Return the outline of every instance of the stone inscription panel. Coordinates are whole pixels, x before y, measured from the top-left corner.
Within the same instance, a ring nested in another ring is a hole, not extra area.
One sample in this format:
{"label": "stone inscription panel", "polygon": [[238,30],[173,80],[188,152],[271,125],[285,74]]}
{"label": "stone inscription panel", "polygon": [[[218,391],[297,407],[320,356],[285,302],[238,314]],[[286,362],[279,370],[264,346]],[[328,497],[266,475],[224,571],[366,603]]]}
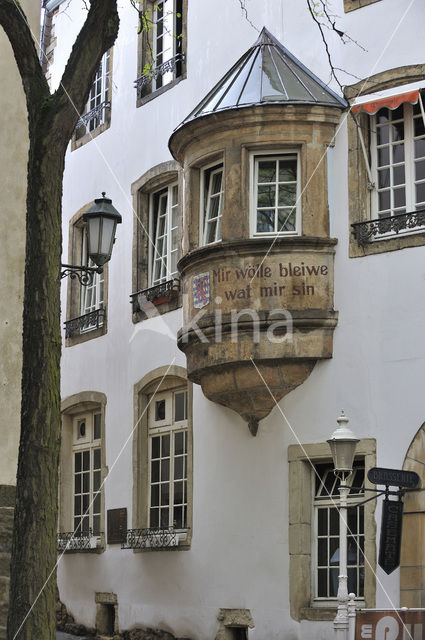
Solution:
{"label": "stone inscription panel", "polygon": [[304,258],[293,254],[284,258],[278,256],[268,257],[262,261],[258,256],[255,261],[248,258],[238,261],[238,264],[215,264],[203,269],[202,274],[194,273],[187,278],[187,291],[190,299],[191,317],[200,306],[220,307],[225,314],[234,309],[249,308],[259,310],[266,310],[279,308],[292,309],[333,309],[333,255],[327,254],[305,256]]}

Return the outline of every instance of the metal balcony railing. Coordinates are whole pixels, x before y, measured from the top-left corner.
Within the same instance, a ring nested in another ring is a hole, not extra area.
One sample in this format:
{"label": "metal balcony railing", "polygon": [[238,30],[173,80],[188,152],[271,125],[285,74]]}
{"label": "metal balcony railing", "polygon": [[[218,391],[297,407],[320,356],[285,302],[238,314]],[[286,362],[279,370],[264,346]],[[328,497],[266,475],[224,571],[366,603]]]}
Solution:
{"label": "metal balcony railing", "polygon": [[121,549],[161,549],[174,547],[178,546],[179,542],[178,533],[171,527],[167,528],[153,528],[131,529],[127,530],[125,540],[121,545]]}
{"label": "metal balcony railing", "polygon": [[98,127],[106,121],[106,113],[107,109],[110,109],[111,105],[110,101],[105,100],[92,109],[86,113],[80,116],[76,126],[75,131],[77,131],[80,127],[84,127],[91,131]]}
{"label": "metal balcony railing", "polygon": [[89,313],[69,320],[64,323],[65,329],[65,337],[67,338],[72,337],[78,334],[78,335],[86,331],[93,330],[103,326],[106,315],[105,309],[98,309]]}
{"label": "metal balcony railing", "polygon": [[94,534],[90,528],[89,531],[77,532],[61,532],[57,534],[57,549],[59,552],[68,551],[87,551],[96,549],[101,546],[103,538],[103,533]]}
{"label": "metal balcony railing", "polygon": [[425,231],[425,209],[417,211],[378,218],[374,220],[352,223],[352,232],[357,242],[360,246],[366,245],[373,240],[394,235],[423,227]]}
{"label": "metal balcony railing", "polygon": [[149,73],[143,74],[133,82],[137,90],[138,94],[140,94],[144,86],[148,85],[152,80],[158,77],[163,75],[168,72],[176,73],[177,65],[184,62],[185,58],[185,54],[181,53],[177,53],[176,55],[156,67],[151,69]]}
{"label": "metal balcony railing", "polygon": [[161,301],[165,302],[177,297],[180,290],[180,279],[174,278],[149,288],[138,291],[130,295],[134,313],[144,310],[146,303],[160,304]]}

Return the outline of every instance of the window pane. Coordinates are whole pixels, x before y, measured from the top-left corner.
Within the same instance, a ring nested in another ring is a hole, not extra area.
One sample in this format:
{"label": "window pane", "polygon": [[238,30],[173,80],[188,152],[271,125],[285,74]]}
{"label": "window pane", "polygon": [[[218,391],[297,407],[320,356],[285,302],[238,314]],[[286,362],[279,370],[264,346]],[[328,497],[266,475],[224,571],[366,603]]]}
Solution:
{"label": "window pane", "polygon": [[382,211],[390,209],[390,191],[388,190],[379,193],[379,210]]}
{"label": "window pane", "polygon": [[168,481],[169,479],[169,460],[167,459],[168,460],[163,460],[161,464],[161,481]]}
{"label": "window pane", "polygon": [[395,141],[399,141],[404,139],[404,123],[402,122],[397,122],[399,123],[394,123],[392,126],[392,140]]}
{"label": "window pane", "polygon": [[181,504],[185,501],[183,499],[184,497],[184,483],[182,482],[175,482],[174,485],[174,504],[177,505]]}
{"label": "window pane", "polygon": [[168,434],[163,436],[162,435],[161,442],[162,452],[162,457],[168,457],[170,454],[170,435]]}
{"label": "window pane", "polygon": [[332,568],[331,570],[330,568],[329,593],[329,597],[335,597],[337,596],[338,586],[338,577],[339,569],[335,568],[336,569]]}
{"label": "window pane", "polygon": [[101,450],[99,449],[95,449],[93,453],[93,468],[96,469],[100,469],[101,467]]}
{"label": "window pane", "polygon": [[173,525],[176,529],[180,529],[185,527],[185,524],[183,520],[183,508],[180,506],[174,508],[174,512]]}
{"label": "window pane", "polygon": [[89,506],[89,495],[85,494],[82,497],[82,511],[85,515],[87,513]]}
{"label": "window pane", "polygon": [[424,126],[422,117],[420,117],[414,119],[414,135],[416,136],[420,136],[425,134],[425,128]]}
{"label": "window pane", "polygon": [[164,506],[168,506],[169,504],[169,484],[167,483],[161,485],[160,495],[161,497],[161,505]]}
{"label": "window pane", "polygon": [[177,422],[186,419],[185,410],[185,404],[186,406],[185,397],[185,392],[180,392],[175,394],[174,398],[175,400],[175,421]]}
{"label": "window pane", "polygon": [[152,459],[156,459],[160,457],[160,437],[154,437],[150,440],[152,440]]}
{"label": "window pane", "polygon": [[76,515],[80,515],[81,513],[81,496],[75,496],[74,499],[74,514]]}
{"label": "window pane", "polygon": [[75,475],[74,484],[74,493],[78,494],[81,493],[81,475],[79,474],[77,475]]}
{"label": "window pane", "polygon": [[83,492],[85,493],[89,492],[90,488],[90,474],[88,473],[83,473]]}
{"label": "window pane", "polygon": [[175,434],[175,454],[178,455],[184,453],[184,432],[179,432]]}
{"label": "window pane", "polygon": [[296,200],[296,184],[281,186],[280,184],[279,188],[278,205],[283,206],[294,205]]}
{"label": "window pane", "polygon": [[257,207],[274,207],[275,205],[276,189],[276,185],[259,185],[258,188]]}
{"label": "window pane", "polygon": [[421,202],[425,201],[425,183],[421,183],[421,184],[416,185],[416,202]]}
{"label": "window pane", "polygon": [[387,169],[383,169],[378,171],[378,187],[381,188],[389,187],[390,185],[390,171],[387,167]]}
{"label": "window pane", "polygon": [[389,119],[389,112],[387,108],[382,108],[377,112],[376,119],[378,124],[385,124]]}
{"label": "window pane", "polygon": [[296,174],[297,164],[296,160],[279,160],[279,182],[283,182],[296,181]]}
{"label": "window pane", "polygon": [[101,497],[100,493],[97,493],[94,498],[93,505],[93,512],[96,513],[100,513],[101,507]]}
{"label": "window pane", "polygon": [[157,528],[159,525],[159,509],[152,509],[151,507],[150,512],[150,527]]}
{"label": "window pane", "polygon": [[318,509],[318,535],[326,535],[327,533],[327,509]]}
{"label": "window pane", "polygon": [[98,414],[94,414],[94,439],[100,439],[101,435],[101,413],[96,413]]}
{"label": "window pane", "polygon": [[174,479],[178,479],[183,478],[183,457],[179,457],[175,459],[174,468]]}
{"label": "window pane", "polygon": [[339,533],[339,514],[337,509],[335,508],[331,508],[330,511],[330,534],[334,535],[338,535]]}
{"label": "window pane", "polygon": [[392,147],[393,153],[393,162],[394,164],[404,162],[404,144],[397,144]]}
{"label": "window pane", "polygon": [[222,171],[219,171],[212,176],[211,193],[212,195],[220,193],[221,189],[222,181]]}
{"label": "window pane", "polygon": [[421,139],[423,140],[419,140],[415,141],[414,145],[415,149],[415,158],[421,158],[425,156],[425,139]]}
{"label": "window pane", "polygon": [[[393,168],[393,182],[395,185],[404,184],[405,182],[405,169],[404,165],[400,165],[402,166],[397,166]],[[381,186],[385,186],[387,185],[383,185]]]}
{"label": "window pane", "polygon": [[257,232],[274,232],[274,209],[272,210],[265,210],[257,211]]}
{"label": "window pane", "polygon": [[389,165],[390,161],[389,150],[389,148],[390,147],[386,146],[379,149],[378,150],[378,166],[384,166]]}
{"label": "window pane", "polygon": [[347,572],[348,578],[348,592],[351,593],[355,593],[356,595],[361,595],[359,594],[358,594],[357,581],[357,569],[355,568],[348,568]]}
{"label": "window pane", "polygon": [[101,516],[97,515],[93,517],[93,534],[95,535],[99,535],[100,533],[100,517]]}
{"label": "window pane", "polygon": [[322,539],[318,539],[318,566],[327,566],[328,564],[328,545],[327,547],[328,539],[326,538]]}
{"label": "window pane", "polygon": [[417,164],[415,165],[416,169],[416,180],[421,180],[425,179],[425,161],[423,160],[415,163]]}
{"label": "window pane", "polygon": [[332,565],[339,565],[339,538],[334,537],[336,538],[330,538],[329,541],[329,564]]}
{"label": "window pane", "polygon": [[357,532],[357,509],[356,507],[352,507],[347,509],[347,522],[348,532],[355,533]]}
{"label": "window pane", "polygon": [[327,597],[328,595],[327,580],[328,575],[326,569],[318,569],[318,594],[316,594],[320,597]]}
{"label": "window pane", "polygon": [[277,232],[291,231],[295,231],[295,224],[296,214],[294,208],[290,209],[284,208],[286,209],[278,209],[278,225]]}
{"label": "window pane", "polygon": [[79,472],[81,471],[81,467],[82,455],[81,453],[75,453],[74,460],[75,468],[75,472]]}
{"label": "window pane", "polygon": [[258,183],[271,182],[276,182],[276,161],[260,161],[258,164]]}
{"label": "window pane", "polygon": [[158,461],[154,461],[151,465],[151,478],[152,482],[158,482],[159,480],[159,472],[160,462]]}
{"label": "window pane", "polygon": [[377,141],[378,145],[385,144],[389,142],[389,127],[388,125],[384,125],[377,128]]}
{"label": "window pane", "polygon": [[83,470],[89,470],[90,468],[90,451],[84,451],[83,454]]}
{"label": "window pane", "polygon": [[159,506],[159,485],[152,485],[151,488],[151,506]]}
{"label": "window pane", "polygon": [[160,510],[160,526],[165,528],[169,526],[169,510],[168,508],[164,509],[164,508]]}
{"label": "window pane", "polygon": [[99,471],[95,471],[93,475],[93,491],[97,491],[100,489],[101,483],[101,472]]}
{"label": "window pane", "polygon": [[165,399],[163,400],[155,401],[155,421],[160,421],[165,419]]}
{"label": "window pane", "polygon": [[399,207],[405,206],[406,202],[405,193],[405,189],[404,187],[402,188],[394,189],[394,207],[398,208]]}
{"label": "window pane", "polygon": [[216,228],[217,224],[215,220],[214,222],[209,223],[207,226],[206,243],[208,244],[216,241]]}

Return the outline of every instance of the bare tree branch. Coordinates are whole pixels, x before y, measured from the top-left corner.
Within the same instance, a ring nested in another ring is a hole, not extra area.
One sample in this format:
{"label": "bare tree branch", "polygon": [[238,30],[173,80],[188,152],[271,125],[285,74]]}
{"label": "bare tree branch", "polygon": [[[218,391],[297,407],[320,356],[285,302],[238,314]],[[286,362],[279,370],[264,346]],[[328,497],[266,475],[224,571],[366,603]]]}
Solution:
{"label": "bare tree branch", "polygon": [[248,15],[248,12],[245,4],[246,0],[239,0],[239,2],[243,15],[244,13],[245,18],[250,25],[258,32],[260,32],[260,29],[257,28],[250,19]]}

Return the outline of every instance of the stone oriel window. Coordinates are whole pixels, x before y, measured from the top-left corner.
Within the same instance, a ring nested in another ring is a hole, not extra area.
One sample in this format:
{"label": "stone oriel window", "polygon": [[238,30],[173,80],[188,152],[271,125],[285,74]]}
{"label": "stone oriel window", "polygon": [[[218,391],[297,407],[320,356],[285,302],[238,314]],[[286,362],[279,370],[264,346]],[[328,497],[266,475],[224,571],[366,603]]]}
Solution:
{"label": "stone oriel window", "polygon": [[[288,448],[289,474],[289,542],[290,564],[290,601],[291,617],[296,620],[331,620],[335,617],[336,603],[333,593],[333,585],[328,582],[332,579],[332,557],[336,550],[330,540],[336,536],[336,529],[330,518],[336,516],[330,512],[319,516],[323,520],[319,523],[318,510],[332,508],[316,494],[320,489],[320,483],[316,484],[316,469],[328,485],[332,494],[333,478],[326,471],[332,464],[328,443],[318,443],[303,445],[293,445]],[[356,554],[356,564],[352,563],[350,568],[355,570],[355,574],[351,571],[353,584],[360,586],[363,582],[365,607],[375,607],[376,525],[374,517],[375,501],[364,504],[364,524],[353,520],[352,513],[349,517],[353,533],[359,540],[364,539],[364,579],[359,564],[360,556]],[[374,439],[361,439],[356,450],[356,459],[363,463],[357,467],[364,470],[365,487],[371,486],[367,479],[367,470],[375,465],[376,457],[376,444]],[[329,561],[328,565],[318,559],[319,553],[323,554],[325,548]],[[324,515],[328,516],[326,528],[324,523]],[[319,538],[325,541],[319,547]],[[323,596],[325,587],[328,593]],[[319,577],[319,569],[323,570]]]}
{"label": "stone oriel window", "polygon": [[[65,346],[72,346],[103,335],[107,332],[107,316],[108,264],[104,264],[102,274],[94,274],[93,281],[90,285],[86,286],[81,285],[78,279],[67,277],[67,307],[65,327]],[[88,260],[85,228],[85,224],[82,217],[85,212],[91,206],[91,202],[78,211],[70,221],[69,232],[68,264],[88,266],[96,266]]]}
{"label": "stone oriel window", "polygon": [[[61,549],[65,546],[71,532],[74,539],[69,542],[69,551],[98,551],[104,549],[104,534],[105,526],[103,482],[106,475],[105,448],[105,415],[106,397],[102,393],[86,391],[67,398],[62,402],[62,435],[59,480],[60,484],[59,495],[59,540]],[[83,549],[79,548],[81,539],[88,540]]]}
{"label": "stone oriel window", "polygon": [[137,322],[145,318],[164,313],[182,306],[177,269],[177,263],[181,256],[181,241],[183,230],[181,195],[182,191],[182,173],[177,162],[162,163],[148,171],[132,185],[134,223],[133,246],[133,278],[132,291],[133,321]]}
{"label": "stone oriel window", "polygon": [[111,81],[112,67],[112,50],[108,50],[103,56],[93,81],[86,107],[77,125],[72,138],[71,145],[72,151],[78,148],[110,127],[111,115],[112,83]]}
{"label": "stone oriel window", "polygon": [[[355,225],[350,227],[350,257],[358,257],[425,244],[425,197],[425,129],[420,101],[420,92],[416,87],[421,86],[425,77],[425,65],[412,65],[377,74],[369,79],[346,88],[346,96],[353,101],[366,102],[347,122],[348,126],[349,152],[348,163],[350,223]],[[385,102],[381,108],[372,108],[380,98],[383,90]],[[366,103],[369,95],[371,102]]]}
{"label": "stone oriel window", "polygon": [[133,448],[133,529],[166,529],[172,527],[178,534],[178,544],[175,548],[186,548],[190,544],[192,525],[192,384],[187,382],[186,372],[182,367],[172,366],[157,369],[151,372],[136,385],[134,394],[136,427]]}
{"label": "stone oriel window", "polygon": [[137,93],[137,106],[164,92],[185,77],[186,71],[187,6],[187,0],[144,0],[141,5],[139,29],[140,33],[138,59],[138,77],[135,82]]}

